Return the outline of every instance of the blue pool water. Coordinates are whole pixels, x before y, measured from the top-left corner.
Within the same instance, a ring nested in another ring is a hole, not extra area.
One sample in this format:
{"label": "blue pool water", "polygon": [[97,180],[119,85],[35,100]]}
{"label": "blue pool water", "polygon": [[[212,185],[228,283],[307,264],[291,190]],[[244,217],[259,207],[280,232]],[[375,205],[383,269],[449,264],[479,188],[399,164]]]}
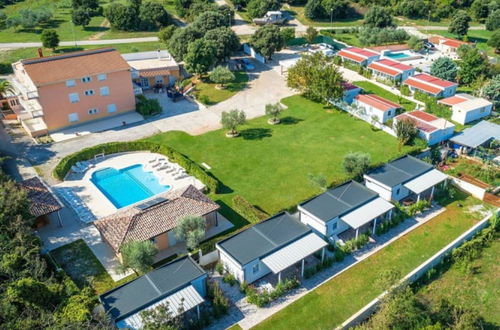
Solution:
{"label": "blue pool water", "polygon": [[405,53],[386,53],[384,56],[394,59],[398,59],[407,58],[411,56]]}
{"label": "blue pool water", "polygon": [[170,190],[171,186],[167,185],[161,185],[156,176],[150,172],[145,172],[142,165],[138,164],[122,169],[118,170],[114,168],[107,168],[97,171],[92,174],[91,180],[94,184],[113,204],[117,208],[121,208],[140,201],[162,192]]}

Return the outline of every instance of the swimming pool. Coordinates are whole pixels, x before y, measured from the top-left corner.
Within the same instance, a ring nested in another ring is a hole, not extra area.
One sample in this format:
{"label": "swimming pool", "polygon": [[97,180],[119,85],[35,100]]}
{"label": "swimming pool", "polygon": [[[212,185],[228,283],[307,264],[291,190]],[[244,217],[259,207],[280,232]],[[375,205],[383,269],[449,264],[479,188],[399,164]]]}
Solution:
{"label": "swimming pool", "polygon": [[160,184],[156,175],[151,172],[144,171],[143,166],[139,164],[128,167],[118,170],[114,168],[107,168],[96,171],[92,174],[91,181],[113,204],[117,208],[121,208],[140,201],[162,192],[170,190],[171,186]]}
{"label": "swimming pool", "polygon": [[394,59],[401,59],[410,57],[411,56],[405,53],[399,52],[401,53],[393,53],[389,52],[383,55],[385,56]]}

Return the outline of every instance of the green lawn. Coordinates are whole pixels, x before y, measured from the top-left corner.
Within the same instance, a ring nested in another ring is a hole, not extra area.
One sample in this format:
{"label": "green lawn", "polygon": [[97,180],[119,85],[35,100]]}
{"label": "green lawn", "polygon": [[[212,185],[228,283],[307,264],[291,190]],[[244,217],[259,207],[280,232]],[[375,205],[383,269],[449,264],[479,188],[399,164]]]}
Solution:
{"label": "green lawn", "polygon": [[281,101],[289,107],[282,115],[282,124],[274,126],[267,124],[267,116],[251,120],[244,126],[240,128],[241,136],[233,139],[226,138],[224,130],[213,131],[199,136],[191,136],[182,132],[169,132],[151,137],[149,140],[170,145],[199,164],[203,162],[211,167],[211,173],[228,187],[224,193],[211,197],[230,205],[232,196],[236,193],[271,214],[294,205],[320,192],[309,183],[308,174],[324,174],[329,182],[338,182],[346,178],[342,168],[342,158],[351,151],[360,151],[370,153],[373,163],[380,163],[410,151],[413,147],[406,147],[399,151],[397,139],[381,131],[373,131],[369,124],[337,110],[325,111],[322,105],[307,100],[300,96],[292,96]]}
{"label": "green lawn", "polygon": [[365,93],[370,93],[378,95],[385,98],[389,100],[400,104],[406,111],[410,111],[415,109],[416,104],[404,98],[390,92],[368,81],[357,81],[353,83],[362,88]]}
{"label": "green lawn", "polygon": [[196,86],[196,96],[198,100],[207,105],[212,105],[223,101],[233,96],[238,92],[242,90],[247,86],[248,78],[248,74],[243,71],[234,72],[235,76],[235,81],[226,85],[224,89],[220,89],[216,88],[216,84],[210,82],[207,78],[205,82],[198,83]]}
{"label": "green lawn", "polygon": [[60,267],[68,274],[79,287],[91,285],[98,295],[108,290],[131,280],[137,276],[131,275],[115,283],[92,251],[82,239],[63,246],[51,251],[52,256]]}
{"label": "green lawn", "polygon": [[356,27],[361,25],[363,21],[363,17],[359,15],[352,18],[342,19],[335,19],[331,22],[330,19],[315,20],[311,20],[306,17],[304,13],[304,6],[291,6],[283,8],[288,10],[289,12],[303,24],[308,26],[327,27]]}
{"label": "green lawn", "polygon": [[[135,52],[156,50],[160,47],[165,48],[158,42],[145,42],[143,43],[131,43],[121,44],[99,45],[80,46],[74,47],[69,46],[58,48],[55,53],[48,49],[43,50],[45,56],[86,49],[91,49],[107,47],[115,48],[122,53],[126,53]],[[10,64],[21,59],[36,57],[38,56],[37,52],[37,48],[23,48],[19,49],[4,51],[0,51],[0,73],[6,73],[11,72]]]}
{"label": "green lawn", "polygon": [[[493,31],[481,30],[469,30],[467,34],[470,42],[476,43],[476,47],[481,50],[486,52],[490,56],[499,56],[494,53],[494,49],[486,44],[488,39],[492,37]],[[431,34],[435,34],[440,35],[445,37],[459,39],[459,38],[455,35],[446,31],[438,30],[429,30],[428,33]]]}
{"label": "green lawn", "polygon": [[[79,26],[73,27],[71,20],[71,1],[65,0],[25,0],[5,7],[1,10],[8,16],[12,16],[18,13],[22,9],[32,9],[47,8],[54,12],[53,18],[46,26],[40,26],[30,29],[20,29],[18,32],[11,28],[0,30],[0,38],[1,42],[36,42],[40,40],[40,34],[43,28],[49,28],[56,29],[61,41],[81,40],[92,39],[104,39],[125,38],[149,36],[154,36],[157,32],[127,32],[110,30],[108,21],[103,17],[99,16],[93,17],[89,25],[85,29]],[[162,3],[169,12],[175,16],[175,10],[171,0],[165,2],[162,0],[151,0]],[[126,3],[126,0],[100,0],[100,4],[104,8],[113,2],[119,2]]]}
{"label": "green lawn", "polygon": [[[479,220],[480,216],[466,212],[470,206],[482,203],[459,192],[456,200],[447,206],[446,211],[343,273],[322,285],[255,327],[255,329],[331,329],[340,324],[380,294],[382,290],[375,283],[380,273],[389,269],[399,270],[403,275],[408,273],[468,229]],[[457,206],[459,202],[463,207]]]}
{"label": "green lawn", "polygon": [[[405,17],[395,17],[397,25],[416,26],[416,27],[435,26],[444,26],[448,27],[450,25],[451,19],[442,19],[438,21],[430,21],[426,19],[412,19]],[[474,21],[470,22],[470,26],[477,26],[481,25],[481,23]]]}
{"label": "green lawn", "polygon": [[484,249],[480,258],[473,261],[473,266],[475,270],[475,274],[467,274],[462,271],[455,265],[431,283],[421,288],[417,293],[421,297],[432,302],[437,304],[442,297],[457,305],[465,307],[469,307],[473,306],[484,319],[488,323],[494,328],[500,328],[500,275],[500,252],[500,241],[498,236],[490,246]]}

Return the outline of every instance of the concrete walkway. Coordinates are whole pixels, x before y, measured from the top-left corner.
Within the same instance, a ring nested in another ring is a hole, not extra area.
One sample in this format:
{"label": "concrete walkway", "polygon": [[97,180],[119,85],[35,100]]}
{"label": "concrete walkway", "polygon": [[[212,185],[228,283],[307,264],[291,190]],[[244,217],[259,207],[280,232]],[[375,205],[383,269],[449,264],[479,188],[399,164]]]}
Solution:
{"label": "concrete walkway", "polygon": [[233,299],[229,314],[215,323],[210,325],[209,329],[213,330],[227,328],[237,323],[242,329],[248,329],[256,325],[302,297],[306,294],[372,255],[380,250],[433,218],[446,211],[446,209],[438,205],[434,205],[432,208],[413,218],[406,219],[405,221],[385,234],[378,236],[363,248],[348,256],[341,262],[334,263],[333,266],[319,273],[308,279],[303,279],[299,288],[282,297],[263,308],[258,308],[254,305],[248,303],[245,296],[238,291],[237,287],[232,287],[216,278],[225,294]]}

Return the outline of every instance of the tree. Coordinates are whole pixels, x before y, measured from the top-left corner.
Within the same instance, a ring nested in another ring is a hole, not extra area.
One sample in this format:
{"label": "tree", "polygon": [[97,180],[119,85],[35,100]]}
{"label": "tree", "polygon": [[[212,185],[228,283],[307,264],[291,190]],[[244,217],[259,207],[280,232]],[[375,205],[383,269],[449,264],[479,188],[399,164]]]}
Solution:
{"label": "tree", "polygon": [[215,48],[215,52],[216,62],[221,63],[227,59],[235,52],[239,49],[241,45],[238,37],[233,30],[229,27],[219,27],[209,31],[205,33],[204,38],[209,41],[213,42]]}
{"label": "tree", "polygon": [[373,6],[366,12],[364,21],[364,25],[371,27],[383,28],[387,27],[391,27],[395,26],[392,16],[388,10],[383,7],[379,6]]}
{"label": "tree", "polygon": [[321,0],[308,0],[306,5],[304,9],[305,16],[310,19],[313,20],[325,17],[326,14],[323,6],[321,2]]}
{"label": "tree", "polygon": [[490,0],[475,0],[472,4],[470,8],[470,11],[472,15],[475,19],[479,21],[488,16],[489,9],[488,8],[488,1]]}
{"label": "tree", "polygon": [[188,26],[189,27],[176,29],[167,44],[167,48],[177,61],[183,61],[186,54],[188,50],[188,45],[199,38],[203,37],[203,32],[199,31]]}
{"label": "tree", "polygon": [[338,71],[337,67],[331,64],[326,56],[321,53],[316,53],[312,55],[304,55],[293,67],[289,69],[287,79],[287,86],[299,91],[307,98],[317,102],[328,104],[333,100],[342,98],[344,91],[342,86],[343,80],[342,74]]}
{"label": "tree", "polygon": [[82,7],[73,10],[72,13],[72,22],[77,26],[81,26],[84,28],[89,25],[89,24],[91,20],[91,16],[89,10]]}
{"label": "tree", "polygon": [[271,104],[266,104],[265,109],[265,114],[271,117],[269,122],[272,124],[278,124],[280,121],[278,117],[279,117],[280,113],[284,110],[280,103],[278,102],[279,103]]}
{"label": "tree", "polygon": [[126,6],[119,3],[111,3],[104,11],[104,15],[110,23],[112,28],[114,29],[126,31],[133,31],[138,29],[140,23],[138,12],[135,7],[131,6]]}
{"label": "tree", "polygon": [[418,130],[414,121],[410,119],[402,119],[397,121],[394,125],[394,127],[396,134],[401,146],[411,144],[414,139],[418,134]]}
{"label": "tree", "polygon": [[487,43],[490,47],[494,48],[496,53],[500,52],[500,29],[497,29],[491,36]]}
{"label": "tree", "polygon": [[489,62],[486,56],[481,53],[477,48],[467,45],[461,45],[457,51],[461,61],[457,76],[457,80],[461,83],[466,84],[471,84],[478,78],[482,75],[488,76],[490,72],[490,67]]}
{"label": "tree", "polygon": [[14,93],[14,89],[8,80],[0,80],[0,100],[4,99],[7,93]]}
{"label": "tree", "polygon": [[97,0],[72,0],[72,7],[73,11],[77,10],[78,9],[83,9],[88,11],[91,16],[97,16],[102,14],[102,9],[99,5],[99,1]]}
{"label": "tree", "polygon": [[424,46],[424,42],[415,36],[411,36],[408,40],[407,43],[408,47],[413,50],[416,51],[420,51]]}
{"label": "tree", "polygon": [[205,32],[221,27],[228,26],[230,25],[227,18],[222,15],[221,13],[213,11],[209,11],[201,14],[195,19],[191,25],[192,28],[197,30],[204,34]]}
{"label": "tree", "polygon": [[7,26],[7,21],[8,19],[6,14],[2,11],[0,11],[0,30],[2,30],[6,28]]}
{"label": "tree", "polygon": [[156,307],[151,309],[145,309],[140,312],[140,316],[143,322],[143,330],[178,330],[182,328],[182,320],[180,316],[183,315],[184,310],[183,305],[183,301],[181,301],[181,305],[177,311],[177,316],[174,316],[174,314],[170,307],[168,302],[162,303]]}
{"label": "tree", "polygon": [[305,38],[308,44],[313,44],[318,34],[318,32],[314,27],[310,26],[306,29],[306,31]]}
{"label": "tree", "polygon": [[205,235],[206,225],[206,221],[203,217],[193,216],[187,216],[181,219],[180,219],[177,226],[174,230],[176,238],[180,240],[186,241],[186,245],[189,250],[193,250],[197,248],[200,242],[204,239]]}
{"label": "tree", "polygon": [[328,185],[327,180],[325,175],[321,173],[317,174],[308,173],[308,179],[310,183],[313,187],[317,188],[322,191],[326,191],[328,187]]}
{"label": "tree", "polygon": [[283,43],[285,47],[288,43],[289,42],[295,38],[295,28],[282,28],[281,30],[281,34],[283,39]]}
{"label": "tree", "polygon": [[58,47],[59,43],[59,37],[56,31],[52,29],[46,29],[42,31],[41,35],[41,39],[43,47],[48,48],[54,50]]}
{"label": "tree", "polygon": [[484,85],[480,92],[480,96],[486,98],[492,102],[495,108],[496,109],[500,109],[500,75],[496,75],[488,82]]}
{"label": "tree", "polygon": [[23,278],[19,280],[10,284],[7,289],[5,297],[10,301],[20,303],[26,306],[34,307],[43,309],[48,307],[47,302],[52,300],[54,294],[49,286],[45,283],[36,280],[32,278]]}
{"label": "tree", "polygon": [[371,159],[370,154],[361,152],[350,152],[344,157],[343,162],[343,166],[344,170],[348,175],[352,176],[357,179],[361,178],[363,174],[367,171],[370,165]]}
{"label": "tree", "polygon": [[284,41],[280,31],[279,27],[272,25],[266,25],[259,28],[252,36],[250,42],[251,46],[259,53],[270,60],[273,53],[282,49],[284,45]]}
{"label": "tree", "polygon": [[188,47],[187,52],[184,58],[186,70],[190,73],[200,75],[209,71],[211,67],[215,64],[216,60],[216,47],[215,42],[201,38],[189,43]]}
{"label": "tree", "polygon": [[490,14],[486,20],[485,25],[487,30],[492,31],[499,29],[500,29],[500,9],[496,9]]}
{"label": "tree", "polygon": [[139,11],[139,18],[141,30],[146,30],[148,31],[157,29],[168,25],[172,23],[172,19],[169,13],[165,9],[161,3],[155,2],[146,2],[141,5]]}
{"label": "tree", "polygon": [[124,244],[120,247],[120,251],[122,258],[122,263],[117,270],[123,274],[128,269],[132,269],[136,274],[145,273],[149,271],[151,267],[154,262],[154,256],[157,254],[158,250],[154,244],[154,243],[149,240],[143,241],[131,241]]}
{"label": "tree", "polygon": [[466,36],[469,28],[469,23],[470,23],[472,19],[471,18],[466,12],[462,11],[458,11],[453,17],[450,23],[448,30],[448,32],[455,34],[461,37]]}
{"label": "tree", "polygon": [[224,128],[229,130],[228,134],[226,135],[233,137],[238,135],[239,134],[236,130],[238,126],[243,125],[246,121],[246,115],[244,111],[233,109],[228,112],[224,111],[222,112],[221,119],[221,124]]}
{"label": "tree", "polygon": [[218,66],[210,73],[209,77],[211,81],[221,86],[223,88],[225,83],[226,84],[232,81],[234,81],[235,77],[235,76],[228,67],[224,66]]}
{"label": "tree", "polygon": [[269,11],[278,10],[281,8],[281,4],[279,0],[250,0],[246,8],[247,12],[251,19],[252,18],[258,18],[262,17]]}
{"label": "tree", "polygon": [[322,0],[322,6],[324,9],[325,19],[326,17],[333,18],[345,18],[348,16],[350,7],[349,8],[349,3],[345,0]]}
{"label": "tree", "polygon": [[158,33],[158,37],[161,42],[165,44],[168,44],[168,42],[173,35],[177,28],[175,25],[168,25],[170,26],[163,27]]}
{"label": "tree", "polygon": [[435,76],[442,79],[450,81],[455,81],[457,74],[458,69],[456,64],[448,57],[440,57],[432,64],[431,69],[431,75]]}

